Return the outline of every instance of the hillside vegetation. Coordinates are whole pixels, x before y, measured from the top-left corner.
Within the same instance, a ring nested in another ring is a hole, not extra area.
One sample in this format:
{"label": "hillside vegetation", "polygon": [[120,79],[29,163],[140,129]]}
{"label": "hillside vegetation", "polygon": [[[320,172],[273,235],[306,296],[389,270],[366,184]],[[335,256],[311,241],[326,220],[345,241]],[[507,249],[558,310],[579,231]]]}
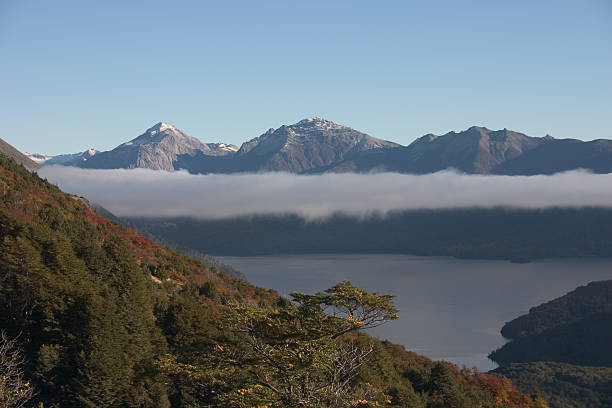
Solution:
{"label": "hillside vegetation", "polygon": [[612,368],[606,367],[589,367],[551,362],[537,362],[524,364],[514,364],[495,370],[496,373],[512,378],[513,382],[521,389],[531,392],[537,388],[546,396],[552,407],[559,408],[603,408],[612,406]]}
{"label": "hillside vegetation", "polygon": [[168,218],[128,218],[126,222],[153,235],[200,251],[217,255],[243,256],[279,254],[326,253],[396,253],[429,256],[452,256],[462,258],[526,260],[540,258],[597,256],[612,257],[612,208],[559,208],[537,209],[497,208],[458,208],[453,209],[431,209],[396,211],[383,216],[361,217],[339,214],[311,222],[297,215],[263,215],[218,219]]}
{"label": "hillside vegetation", "polygon": [[512,340],[490,354],[490,358],[502,366],[494,372],[510,377],[523,392],[533,392],[536,388],[543,392],[554,408],[582,407],[597,408],[611,407],[612,403],[612,351],[610,347],[612,343],[612,280],[590,283],[554,300],[533,308],[527,314],[507,323],[502,330],[502,334]]}
{"label": "hillside vegetation", "polygon": [[492,353],[490,357],[501,365],[505,365],[514,362],[552,361],[591,366],[605,366],[612,367],[612,313],[599,313],[590,315],[582,319],[559,325],[540,331],[535,334],[528,335],[515,339]]}
{"label": "hillside vegetation", "polygon": [[594,314],[612,312],[612,280],[592,282],[585,286],[581,286],[565,295],[536,307],[532,308],[529,313],[519,317],[504,325],[501,332],[503,336],[509,339],[514,339],[532,334],[536,334],[550,328],[564,324],[571,323]]}
{"label": "hillside vegetation", "polygon": [[[323,293],[311,295],[294,293],[291,300],[217,271],[152,242],[130,229],[124,228],[94,212],[85,199],[68,195],[0,154],[0,329],[23,357],[23,388],[12,388],[6,377],[0,377],[0,399],[21,395],[25,386],[35,394],[29,404],[40,407],[345,407],[369,406],[440,407],[546,407],[545,401],[518,392],[509,380],[425,359],[398,346],[369,337],[361,330],[396,318],[391,297],[368,293],[343,282]],[[8,360],[0,355],[0,371]]]}

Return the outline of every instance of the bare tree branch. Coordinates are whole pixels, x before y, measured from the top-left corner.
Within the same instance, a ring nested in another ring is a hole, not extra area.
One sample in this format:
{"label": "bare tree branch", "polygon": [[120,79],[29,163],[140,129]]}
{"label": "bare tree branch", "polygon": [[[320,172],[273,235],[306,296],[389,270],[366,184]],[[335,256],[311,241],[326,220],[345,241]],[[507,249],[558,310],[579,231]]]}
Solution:
{"label": "bare tree branch", "polygon": [[17,346],[15,339],[9,339],[4,331],[0,331],[0,408],[21,408],[26,406],[30,400],[34,397],[35,391],[30,382],[25,380],[23,372],[24,359]]}

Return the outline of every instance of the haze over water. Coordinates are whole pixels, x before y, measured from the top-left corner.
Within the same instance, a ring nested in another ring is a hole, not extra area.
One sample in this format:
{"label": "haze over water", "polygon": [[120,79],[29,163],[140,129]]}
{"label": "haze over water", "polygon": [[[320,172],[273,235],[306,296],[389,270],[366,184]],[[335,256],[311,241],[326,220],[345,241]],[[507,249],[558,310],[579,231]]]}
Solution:
{"label": "haze over water", "polygon": [[222,261],[231,265],[245,274],[248,281],[257,285],[278,290],[283,296],[294,290],[309,293],[323,290],[342,280],[349,280],[358,287],[383,294],[396,295],[395,303],[399,310],[400,319],[373,330],[373,335],[404,345],[408,349],[435,359],[442,359],[470,367],[474,366],[483,371],[495,368],[495,364],[487,358],[488,353],[506,342],[499,332],[504,323],[526,312],[532,307],[553,299],[589,282],[612,278],[612,259],[556,259],[535,261],[527,264],[517,264],[504,261],[478,260],[462,260],[438,257],[420,257],[405,255],[301,255],[246,257],[219,257]]}

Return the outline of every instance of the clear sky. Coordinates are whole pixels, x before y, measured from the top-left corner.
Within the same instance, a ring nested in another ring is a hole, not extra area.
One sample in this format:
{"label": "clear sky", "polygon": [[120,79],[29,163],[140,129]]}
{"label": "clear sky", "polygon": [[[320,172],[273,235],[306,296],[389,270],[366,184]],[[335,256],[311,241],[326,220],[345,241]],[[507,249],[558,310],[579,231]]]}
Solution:
{"label": "clear sky", "polygon": [[53,154],[81,151],[93,146],[104,151],[137,136],[157,122],[165,121],[206,142],[221,141],[238,144],[268,129],[318,115],[378,137],[406,144],[425,133],[443,133],[476,125],[497,129],[504,127],[536,136],[574,137],[583,139],[612,138],[612,0],[416,1],[250,1],[96,1],[0,0],[0,137],[22,150]]}

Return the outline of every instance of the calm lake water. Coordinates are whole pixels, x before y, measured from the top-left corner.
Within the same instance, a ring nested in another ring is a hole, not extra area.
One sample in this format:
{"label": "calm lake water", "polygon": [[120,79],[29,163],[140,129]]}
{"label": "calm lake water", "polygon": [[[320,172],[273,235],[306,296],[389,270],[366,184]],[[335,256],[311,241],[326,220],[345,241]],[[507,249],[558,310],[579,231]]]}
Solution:
{"label": "calm lake water", "polygon": [[387,339],[433,359],[442,359],[469,366],[475,366],[484,371],[495,368],[495,364],[487,358],[488,353],[506,342],[499,332],[504,323],[526,312],[532,307],[559,296],[591,281],[612,279],[612,259],[560,259],[542,260],[524,264],[516,264],[505,261],[471,260],[437,257],[420,257],[404,255],[325,255],[235,257],[218,257],[223,262],[229,264],[244,273],[248,281],[259,286],[276,289],[283,296],[294,290],[309,293],[324,290],[343,280],[349,280],[358,287],[383,294],[396,295],[395,303],[399,310],[400,319],[370,331],[381,339]]}

